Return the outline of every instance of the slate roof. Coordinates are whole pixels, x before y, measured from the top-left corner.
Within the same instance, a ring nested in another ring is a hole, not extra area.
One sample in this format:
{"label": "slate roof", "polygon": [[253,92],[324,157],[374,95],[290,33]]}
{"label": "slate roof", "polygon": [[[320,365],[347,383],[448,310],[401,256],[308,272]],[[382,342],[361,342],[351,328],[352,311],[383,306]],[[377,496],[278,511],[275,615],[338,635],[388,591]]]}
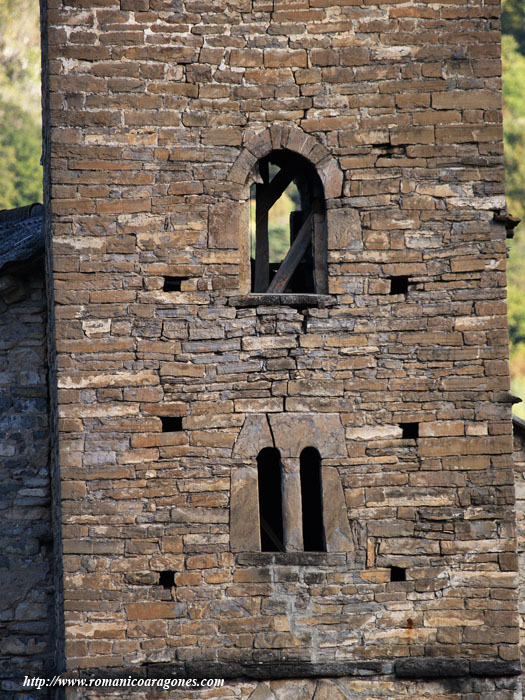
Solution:
{"label": "slate roof", "polygon": [[0,211],[0,270],[9,263],[17,263],[29,260],[42,252],[44,248],[43,217],[44,207],[39,203],[15,209]]}

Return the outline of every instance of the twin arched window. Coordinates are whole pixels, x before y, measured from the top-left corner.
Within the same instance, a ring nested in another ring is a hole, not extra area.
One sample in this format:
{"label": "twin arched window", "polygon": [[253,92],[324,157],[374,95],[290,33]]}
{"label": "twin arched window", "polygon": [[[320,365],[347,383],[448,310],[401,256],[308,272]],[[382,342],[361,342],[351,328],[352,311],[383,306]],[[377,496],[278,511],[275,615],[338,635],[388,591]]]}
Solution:
{"label": "twin arched window", "polygon": [[[283,467],[278,449],[268,447],[260,451],[257,457],[257,468],[260,530],[261,551],[285,551],[285,538],[283,508]],[[300,474],[303,551],[326,551],[322,506],[322,492],[321,459],[319,452],[314,447],[308,447],[302,450],[300,457]]]}
{"label": "twin arched window", "polygon": [[324,189],[316,169],[305,157],[286,149],[273,150],[258,161],[256,175],[258,182],[251,187],[250,226],[250,239],[252,278],[252,293],[327,293],[326,236]]}

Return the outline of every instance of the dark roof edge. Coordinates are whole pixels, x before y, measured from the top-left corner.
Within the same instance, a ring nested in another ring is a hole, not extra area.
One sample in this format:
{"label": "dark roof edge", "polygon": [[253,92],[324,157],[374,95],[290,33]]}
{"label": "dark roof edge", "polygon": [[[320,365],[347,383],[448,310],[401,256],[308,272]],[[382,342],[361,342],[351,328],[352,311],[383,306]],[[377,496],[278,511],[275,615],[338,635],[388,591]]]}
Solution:
{"label": "dark roof edge", "polygon": [[44,208],[42,204],[37,203],[13,209],[0,211],[0,270],[5,271],[6,268],[29,262],[38,258],[42,255],[44,248],[44,234],[43,230]]}
{"label": "dark roof edge", "polygon": [[14,223],[38,216],[43,216],[44,212],[44,206],[40,203],[34,203],[32,204],[12,209],[6,209],[0,210],[0,224]]}

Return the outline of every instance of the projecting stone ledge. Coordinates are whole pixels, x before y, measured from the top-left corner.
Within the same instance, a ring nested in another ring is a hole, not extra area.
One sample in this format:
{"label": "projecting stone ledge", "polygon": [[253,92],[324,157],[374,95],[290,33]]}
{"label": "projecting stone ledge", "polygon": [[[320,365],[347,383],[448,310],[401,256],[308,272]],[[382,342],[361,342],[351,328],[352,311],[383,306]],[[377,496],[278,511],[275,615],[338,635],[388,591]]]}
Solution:
{"label": "projecting stone ledge", "polygon": [[[521,675],[521,667],[519,661],[470,661],[466,659],[431,658],[408,658],[395,661],[364,661],[315,663],[305,662],[286,662],[280,661],[260,663],[222,662],[215,663],[206,661],[200,662],[145,664],[133,670],[132,676],[138,678],[210,678],[268,680],[304,678],[338,678],[351,677],[394,676],[400,679],[420,679],[425,680],[470,677],[504,677]],[[71,678],[105,677],[110,678],[127,678],[130,674],[129,668],[97,668],[92,670],[72,671],[65,675]]]}
{"label": "projecting stone ledge", "polygon": [[392,675],[394,663],[369,661],[355,662],[336,662],[316,663],[296,661],[287,663],[282,661],[258,663],[196,661],[183,663],[146,663],[137,668],[130,674],[130,669],[109,668],[84,669],[64,674],[69,678],[84,678],[97,677],[118,678],[131,676],[141,678],[160,678],[169,677],[202,679],[207,678],[270,680],[293,678],[310,678],[359,676]]}
{"label": "projecting stone ledge", "polygon": [[424,679],[447,678],[471,676],[488,677],[513,676],[521,675],[521,665],[519,661],[470,661],[466,659],[432,658],[410,658],[408,659],[398,659],[395,663],[395,674],[398,678],[409,679]]}
{"label": "projecting stone ledge", "polygon": [[268,293],[255,293],[238,296],[233,296],[228,299],[228,305],[236,307],[273,306],[284,306],[298,308],[312,307],[325,308],[337,304],[337,299],[331,295],[291,293],[276,294]]}

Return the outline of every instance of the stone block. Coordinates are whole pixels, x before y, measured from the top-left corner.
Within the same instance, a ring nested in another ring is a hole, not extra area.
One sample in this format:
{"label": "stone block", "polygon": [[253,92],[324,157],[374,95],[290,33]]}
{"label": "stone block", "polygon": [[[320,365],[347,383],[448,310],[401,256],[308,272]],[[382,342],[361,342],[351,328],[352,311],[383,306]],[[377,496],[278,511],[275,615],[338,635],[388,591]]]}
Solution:
{"label": "stone block", "polygon": [[282,457],[289,457],[298,458],[305,447],[316,447],[324,459],[346,456],[346,444],[344,436],[344,432],[339,415],[335,414],[290,413],[268,414],[275,444],[280,449]]}
{"label": "stone block", "polygon": [[259,684],[253,692],[249,696],[248,700],[276,700],[275,696],[270,689],[269,684],[263,683],[265,684]]}
{"label": "stone block", "polygon": [[258,521],[259,506],[258,502],[257,471],[256,466],[237,468],[233,470],[231,480],[230,532],[230,545],[233,552],[244,551],[260,551],[260,529]]}
{"label": "stone block", "polygon": [[239,229],[239,202],[231,201],[222,201],[210,206],[209,217],[209,223],[208,244],[210,248],[229,249],[239,249],[239,241],[241,233]]}
{"label": "stone block", "polygon": [[344,207],[340,209],[329,209],[327,212],[328,250],[342,250],[346,249],[357,250],[362,250],[362,234],[359,214],[357,210]]}
{"label": "stone block", "polygon": [[347,695],[338,687],[337,682],[331,679],[326,679],[319,681],[316,687],[314,696],[313,696],[312,700],[347,700]]}
{"label": "stone block", "polygon": [[247,416],[247,417],[234,445],[233,453],[233,457],[237,459],[242,458],[246,458],[254,460],[263,448],[275,446],[273,440],[266,414]]}
{"label": "stone block", "polygon": [[331,199],[341,197],[344,178],[343,173],[336,160],[331,159],[319,167],[318,171],[324,186],[324,192],[326,199]]}
{"label": "stone block", "polygon": [[398,678],[411,678],[409,679],[422,678],[428,679],[435,678],[450,678],[467,676],[469,672],[469,664],[467,660],[459,659],[433,658],[424,658],[420,659],[414,658],[412,659],[398,659],[395,663],[395,673]]}
{"label": "stone block", "polygon": [[337,468],[324,466],[322,470],[322,485],[323,519],[327,552],[348,552],[354,549],[341,479]]}
{"label": "stone block", "polygon": [[180,605],[174,602],[149,602],[145,603],[129,603],[126,607],[127,620],[144,620],[157,619],[161,620],[172,619],[180,617]]}

